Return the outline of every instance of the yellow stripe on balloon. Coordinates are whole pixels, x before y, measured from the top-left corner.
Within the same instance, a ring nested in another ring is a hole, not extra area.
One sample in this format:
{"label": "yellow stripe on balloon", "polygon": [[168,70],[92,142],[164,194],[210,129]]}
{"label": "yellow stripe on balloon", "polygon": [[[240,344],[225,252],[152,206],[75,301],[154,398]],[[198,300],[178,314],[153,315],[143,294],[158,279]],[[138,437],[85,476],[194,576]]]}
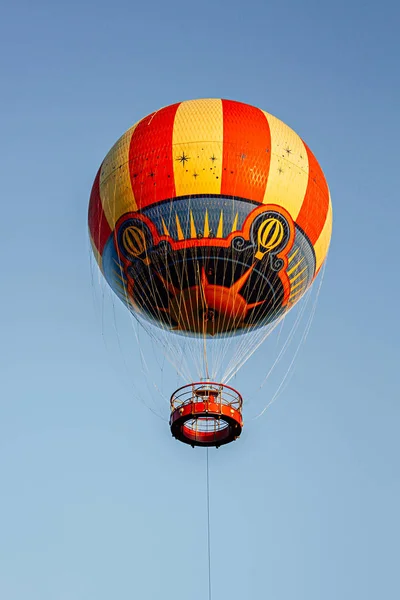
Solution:
{"label": "yellow stripe on balloon", "polygon": [[161,217],[163,228],[164,235],[169,236],[170,236],[170,234],[166,224],[163,217]]}
{"label": "yellow stripe on balloon", "polygon": [[180,222],[178,214],[176,212],[175,218],[176,216],[176,223],[178,240],[184,240],[185,238]]}
{"label": "yellow stripe on balloon", "polygon": [[203,235],[206,239],[208,237],[210,232],[209,223],[208,213],[208,209],[207,208],[205,213],[204,228]]}
{"label": "yellow stripe on balloon", "polygon": [[132,188],[129,166],[129,151],[132,135],[136,125],[134,125],[121,137],[111,149],[107,155],[103,163],[100,175],[100,195],[104,212],[111,229],[114,229],[115,224],[122,215],[128,212],[135,211],[137,208]]}
{"label": "yellow stripe on balloon", "polygon": [[220,217],[217,230],[216,237],[218,238],[222,238],[223,236],[223,212],[221,209],[220,213]]}
{"label": "yellow stripe on balloon", "polygon": [[291,269],[287,271],[287,275],[289,276],[304,262],[305,258],[304,255]]}
{"label": "yellow stripe on balloon", "polygon": [[183,102],[179,105],[175,117],[173,132],[172,146],[176,196],[182,196],[196,194],[219,194],[221,189],[222,167],[223,119],[222,103],[221,99],[204,99]]}
{"label": "yellow stripe on balloon", "polygon": [[190,238],[195,239],[197,238],[197,233],[194,220],[193,213],[191,209],[190,211]]}
{"label": "yellow stripe on balloon", "polygon": [[286,209],[295,221],[299,213],[304,199],[308,183],[308,158],[306,149],[301,139],[293,130],[271,114],[263,111],[269,123],[271,139],[271,154],[269,174],[263,204],[278,204]]}
{"label": "yellow stripe on balloon", "polygon": [[316,272],[318,271],[325,259],[328,249],[331,237],[332,227],[332,207],[331,200],[329,194],[329,204],[328,211],[325,223],[320,235],[316,242],[314,246],[314,250],[316,259]]}
{"label": "yellow stripe on balloon", "polygon": [[232,233],[236,231],[237,230],[238,220],[238,213],[236,213],[232,227],[231,231]]}

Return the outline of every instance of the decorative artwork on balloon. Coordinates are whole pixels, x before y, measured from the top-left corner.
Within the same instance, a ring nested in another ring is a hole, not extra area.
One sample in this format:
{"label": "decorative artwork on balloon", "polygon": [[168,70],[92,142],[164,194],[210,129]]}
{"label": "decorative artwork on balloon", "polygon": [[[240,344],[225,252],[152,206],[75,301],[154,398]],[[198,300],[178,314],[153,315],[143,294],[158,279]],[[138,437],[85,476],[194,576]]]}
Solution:
{"label": "decorative artwork on balloon", "polygon": [[287,211],[275,205],[257,206],[243,199],[229,199],[229,210],[224,209],[227,198],[198,198],[166,200],[151,209],[124,215],[117,222],[107,259],[103,264],[106,277],[113,281],[114,286],[120,286],[123,299],[128,306],[139,310],[142,316],[177,333],[193,335],[206,333],[215,336],[238,334],[271,322],[286,309],[291,295],[291,282],[306,287],[312,279],[316,266],[311,246],[307,255],[304,251],[304,236],[296,244],[296,227]]}

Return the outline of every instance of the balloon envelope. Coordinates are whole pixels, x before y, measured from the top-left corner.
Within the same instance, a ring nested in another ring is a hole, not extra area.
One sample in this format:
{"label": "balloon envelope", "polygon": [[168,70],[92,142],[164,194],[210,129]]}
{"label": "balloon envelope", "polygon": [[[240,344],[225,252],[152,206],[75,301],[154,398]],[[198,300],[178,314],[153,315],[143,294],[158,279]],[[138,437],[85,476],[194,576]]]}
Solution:
{"label": "balloon envelope", "polygon": [[321,168],[309,148],[295,132],[275,117],[257,108],[231,100],[203,99],[178,103],[161,109],[145,117],[123,135],[106,156],[96,176],[89,204],[89,229],[94,255],[109,285],[133,313],[165,330],[181,334],[217,338],[250,331],[272,323],[287,312],[303,295],[313,282],[326,257],[331,235],[332,211],[328,187]]}

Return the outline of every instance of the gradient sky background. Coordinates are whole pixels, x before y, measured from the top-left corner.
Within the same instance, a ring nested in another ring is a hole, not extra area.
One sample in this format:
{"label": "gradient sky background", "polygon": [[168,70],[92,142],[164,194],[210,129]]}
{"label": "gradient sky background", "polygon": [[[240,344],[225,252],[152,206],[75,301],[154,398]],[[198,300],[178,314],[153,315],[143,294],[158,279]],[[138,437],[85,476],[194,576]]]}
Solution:
{"label": "gradient sky background", "polygon": [[[1,600],[173,600],[204,600],[207,595],[205,452],[178,444],[171,437],[167,426],[138,401],[118,364],[118,355],[104,347],[100,318],[94,309],[87,238],[87,205],[93,178],[107,150],[132,123],[165,104],[197,97],[224,97],[251,103],[275,114],[303,136],[319,160],[329,182],[334,208],[334,236],[315,321],[288,387],[261,420],[248,422],[240,442],[210,453],[213,599],[330,600],[393,600],[399,597],[399,399],[399,279],[398,275],[400,92],[399,10],[397,1],[282,2],[221,0],[213,2],[52,1],[16,1],[2,4],[0,29],[2,218],[0,240],[2,256],[0,446],[0,596]],[[241,377],[242,386],[260,376],[270,347],[264,346]],[[141,375],[133,361],[129,366],[131,380]],[[135,338],[126,328],[124,343]],[[164,388],[174,388],[172,376]]]}

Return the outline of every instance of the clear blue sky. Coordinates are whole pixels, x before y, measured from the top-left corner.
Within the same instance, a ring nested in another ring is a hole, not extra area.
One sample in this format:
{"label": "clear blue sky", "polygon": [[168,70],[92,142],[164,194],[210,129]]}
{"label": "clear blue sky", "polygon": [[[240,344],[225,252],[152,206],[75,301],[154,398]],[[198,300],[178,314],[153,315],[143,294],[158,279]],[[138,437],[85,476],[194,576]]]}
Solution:
{"label": "clear blue sky", "polygon": [[[210,454],[213,588],[215,600],[375,600],[400,598],[399,571],[399,328],[398,225],[400,217],[398,182],[400,125],[399,32],[400,10],[396,1],[283,2],[222,0],[197,2],[13,1],[2,5],[0,29],[0,133],[2,186],[1,251],[2,259],[0,445],[0,594],[1,600],[205,600],[207,592],[206,567],[205,453],[172,441],[167,425],[137,401],[113,354],[103,344],[100,322],[93,305],[87,237],[87,203],[92,181],[102,158],[120,134],[143,115],[172,102],[199,97],[226,97],[257,105],[281,118],[303,136],[319,159],[330,185],[334,207],[334,232],[329,262],[314,324],[288,388],[262,419],[248,423],[240,442]],[[242,377],[243,386],[260,374],[267,345]],[[132,380],[140,374],[132,363]]]}

